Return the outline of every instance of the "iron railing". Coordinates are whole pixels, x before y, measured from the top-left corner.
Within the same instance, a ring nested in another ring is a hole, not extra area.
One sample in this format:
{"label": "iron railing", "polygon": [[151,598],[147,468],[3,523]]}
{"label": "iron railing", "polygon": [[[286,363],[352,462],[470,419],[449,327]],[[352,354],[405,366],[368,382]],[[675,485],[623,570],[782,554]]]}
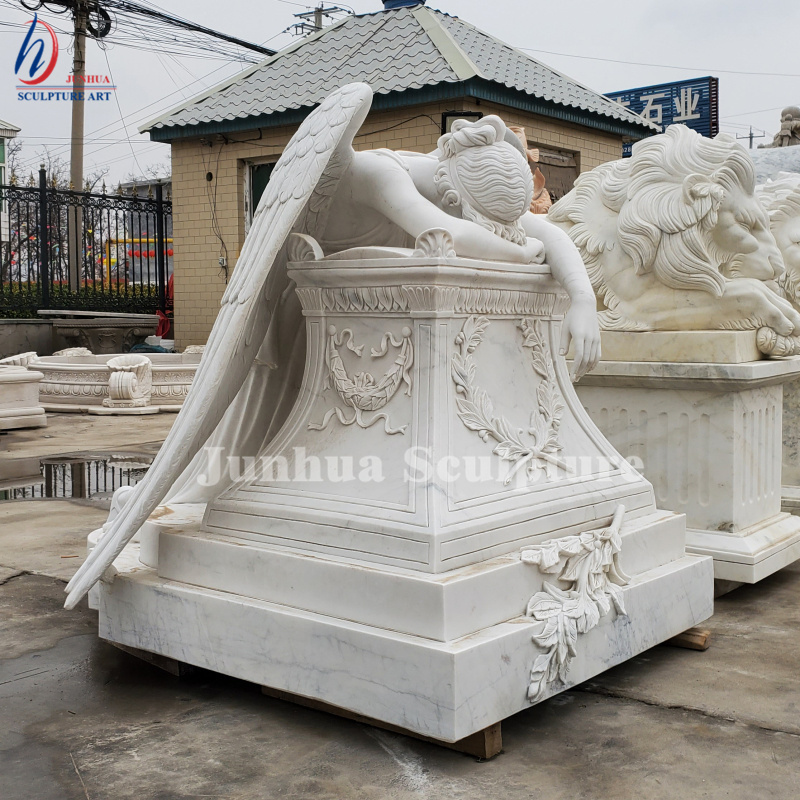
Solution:
{"label": "iron railing", "polygon": [[37,310],[54,309],[150,313],[169,310],[168,281],[172,271],[172,205],[159,183],[146,195],[115,193],[65,190],[49,184],[45,169],[40,169],[38,185],[0,185],[0,317],[36,316]]}

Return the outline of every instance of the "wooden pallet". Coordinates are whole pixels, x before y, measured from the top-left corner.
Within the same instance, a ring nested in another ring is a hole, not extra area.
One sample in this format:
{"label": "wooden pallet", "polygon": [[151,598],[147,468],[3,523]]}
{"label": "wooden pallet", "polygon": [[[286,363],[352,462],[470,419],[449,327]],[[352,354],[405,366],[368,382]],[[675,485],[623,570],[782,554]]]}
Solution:
{"label": "wooden pallet", "polygon": [[[280,690],[262,686],[261,690],[264,695],[305,707],[331,714],[374,727],[401,734],[469,755],[482,760],[491,759],[502,751],[501,722],[496,723],[461,740],[451,743],[425,736],[391,724],[363,716],[355,712],[314,699],[305,697]],[[177,677],[184,677],[192,674],[195,669],[192,665],[161,655],[112,642],[107,642],[116,648]]]}
{"label": "wooden pallet", "polygon": [[335,715],[367,725],[432,743],[442,747],[464,753],[482,760],[490,759],[502,752],[501,722],[496,723],[463,739],[452,743],[425,736],[391,724],[364,716],[352,711],[317,700],[262,686],[261,690],[263,694],[274,698]]}
{"label": "wooden pallet", "polygon": [[710,630],[697,627],[693,627],[674,637],[664,642],[665,645],[701,651],[705,651],[709,648],[712,634]]}

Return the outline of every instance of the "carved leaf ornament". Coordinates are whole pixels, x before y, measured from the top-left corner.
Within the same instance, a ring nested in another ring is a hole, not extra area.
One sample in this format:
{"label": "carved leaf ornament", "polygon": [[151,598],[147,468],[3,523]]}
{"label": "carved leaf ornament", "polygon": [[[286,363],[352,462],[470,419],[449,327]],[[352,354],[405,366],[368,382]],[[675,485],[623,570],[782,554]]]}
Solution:
{"label": "carved leaf ornament", "polygon": [[344,344],[361,359],[364,345],[355,346],[351,329],[338,332],[332,324],[328,330],[328,339],[325,358],[328,372],[323,388],[329,388],[332,383],[340,398],[354,411],[350,419],[341,407],[335,407],[327,411],[321,423],[309,423],[309,430],[324,430],[334,416],[345,426],[356,424],[365,429],[383,419],[386,434],[404,433],[408,425],[393,428],[386,413],[375,414],[371,419],[364,419],[364,412],[377,412],[389,403],[402,383],[406,384],[406,395],[411,396],[412,382],[410,372],[414,358],[411,328],[403,327],[400,340],[390,332],[384,333],[379,350],[371,349],[371,358],[378,358],[386,355],[390,344],[400,350],[392,368],[377,381],[369,372],[358,372],[351,378],[348,374],[338,349]]}
{"label": "carved leaf ornament", "polygon": [[493,404],[488,394],[475,383],[476,367],[473,354],[482,342],[490,321],[484,316],[471,316],[465,322],[455,341],[459,349],[453,356],[451,363],[451,374],[456,387],[456,404],[458,416],[468,429],[477,432],[484,442],[495,441],[494,454],[513,465],[503,483],[507,486],[524,467],[528,478],[535,477],[536,470],[544,461],[569,472],[568,467],[557,455],[562,448],[559,439],[559,429],[564,407],[557,390],[554,370],[539,320],[522,319],[518,324],[523,336],[523,347],[531,349],[533,369],[541,379],[536,391],[537,407],[532,413],[527,434],[532,441],[524,441],[525,430],[514,429],[508,420],[495,414]]}
{"label": "carved leaf ornament", "polygon": [[621,549],[620,529],[625,511],[624,506],[618,505],[609,527],[553,540],[522,550],[521,559],[524,563],[537,565],[541,573],[558,574],[558,581],[569,585],[565,590],[551,583],[544,583],[544,590],[533,595],[525,614],[544,625],[531,639],[545,651],[536,658],[531,670],[528,697],[531,702],[540,702],[550,685],[556,681],[566,683],[569,667],[577,652],[578,637],[594,628],[614,607],[618,615],[627,616],[621,587],[631,580],[619,568],[618,555]]}

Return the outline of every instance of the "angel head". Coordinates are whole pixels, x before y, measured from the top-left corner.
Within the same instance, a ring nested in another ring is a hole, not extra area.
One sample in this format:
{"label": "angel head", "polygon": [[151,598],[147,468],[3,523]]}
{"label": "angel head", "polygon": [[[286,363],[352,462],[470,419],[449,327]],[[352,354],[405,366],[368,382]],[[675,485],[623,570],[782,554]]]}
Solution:
{"label": "angel head", "polygon": [[462,218],[473,222],[516,244],[525,244],[526,236],[519,220],[530,208],[534,189],[531,171],[521,151],[503,139],[507,128],[499,117],[487,116],[476,122],[458,120],[453,123],[452,131],[440,137],[438,143],[440,164],[434,179],[444,209],[460,210]]}

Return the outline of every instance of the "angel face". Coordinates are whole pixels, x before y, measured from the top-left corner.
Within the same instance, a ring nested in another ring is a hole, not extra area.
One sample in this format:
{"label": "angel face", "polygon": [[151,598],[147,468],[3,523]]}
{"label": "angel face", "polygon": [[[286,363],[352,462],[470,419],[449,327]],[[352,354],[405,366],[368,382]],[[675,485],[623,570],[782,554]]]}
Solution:
{"label": "angel face", "polygon": [[780,279],[784,271],[783,260],[770,229],[766,211],[756,197],[739,186],[727,190],[718,212],[717,222],[712,231],[712,240],[719,253],[721,273],[728,278],[753,278],[764,281]]}

